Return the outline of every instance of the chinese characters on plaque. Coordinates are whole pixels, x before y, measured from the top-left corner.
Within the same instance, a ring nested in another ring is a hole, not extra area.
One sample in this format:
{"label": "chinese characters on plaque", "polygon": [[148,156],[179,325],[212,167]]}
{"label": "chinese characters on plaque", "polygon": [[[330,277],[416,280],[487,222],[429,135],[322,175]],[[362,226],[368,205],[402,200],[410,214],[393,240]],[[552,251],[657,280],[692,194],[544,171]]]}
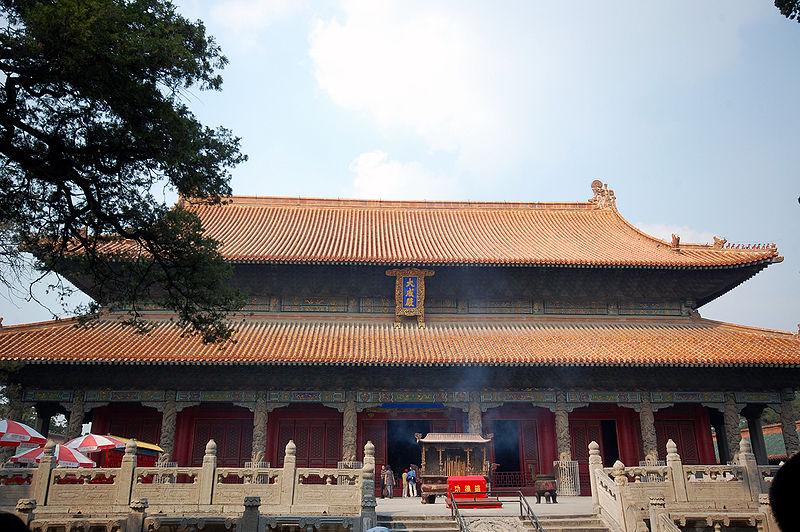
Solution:
{"label": "chinese characters on plaque", "polygon": [[418,325],[421,329],[425,327],[424,316],[425,284],[425,278],[434,275],[434,271],[414,268],[406,269],[393,269],[386,272],[387,276],[395,277],[395,326],[399,327],[403,316],[411,317],[416,316]]}

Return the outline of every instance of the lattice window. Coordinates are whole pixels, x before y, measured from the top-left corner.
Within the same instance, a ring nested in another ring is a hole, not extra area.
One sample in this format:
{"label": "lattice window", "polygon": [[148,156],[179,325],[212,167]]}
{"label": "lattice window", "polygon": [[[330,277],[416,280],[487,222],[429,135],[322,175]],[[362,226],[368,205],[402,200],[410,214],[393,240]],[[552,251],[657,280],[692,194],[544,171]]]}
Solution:
{"label": "lattice window", "polygon": [[544,314],[588,315],[604,315],[608,314],[608,305],[604,302],[571,302],[554,300],[548,301],[544,301]]}
{"label": "lattice window", "polygon": [[295,297],[285,297],[281,299],[281,310],[287,312],[348,312],[348,303],[346,297],[315,297],[311,298]]}
{"label": "lattice window", "polygon": [[467,309],[469,313],[504,314],[529,314],[533,312],[532,300],[469,300],[467,303]]}
{"label": "lattice window", "polygon": [[359,312],[364,313],[369,313],[392,314],[395,310],[395,303],[393,299],[381,297],[363,297],[359,299]]}
{"label": "lattice window", "polygon": [[619,314],[624,315],[654,315],[677,316],[681,316],[681,306],[680,302],[662,302],[656,303],[638,302],[632,303],[620,303],[619,308]]}

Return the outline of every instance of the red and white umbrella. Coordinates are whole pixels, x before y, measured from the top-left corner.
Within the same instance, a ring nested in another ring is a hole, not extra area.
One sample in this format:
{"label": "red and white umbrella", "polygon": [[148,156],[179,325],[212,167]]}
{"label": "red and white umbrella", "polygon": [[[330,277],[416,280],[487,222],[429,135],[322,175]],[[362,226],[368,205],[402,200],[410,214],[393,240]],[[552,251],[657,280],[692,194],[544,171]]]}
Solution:
{"label": "red and white umbrella", "polygon": [[45,437],[32,428],[25,424],[11,420],[4,419],[0,421],[0,446],[17,446],[21,443],[27,443],[39,445],[44,445],[47,440]]}
{"label": "red and white umbrella", "polygon": [[[57,465],[65,467],[95,467],[96,463],[77,450],[58,444],[53,447],[53,455],[57,462]],[[26,463],[31,464],[40,462],[45,452],[44,446],[39,448],[33,449],[15,455],[10,458],[11,461],[17,463]]]}
{"label": "red and white umbrella", "polygon": [[117,448],[125,448],[124,442],[112,436],[97,435],[91,433],[73,439],[66,443],[66,447],[77,450],[83,453],[102,451]]}

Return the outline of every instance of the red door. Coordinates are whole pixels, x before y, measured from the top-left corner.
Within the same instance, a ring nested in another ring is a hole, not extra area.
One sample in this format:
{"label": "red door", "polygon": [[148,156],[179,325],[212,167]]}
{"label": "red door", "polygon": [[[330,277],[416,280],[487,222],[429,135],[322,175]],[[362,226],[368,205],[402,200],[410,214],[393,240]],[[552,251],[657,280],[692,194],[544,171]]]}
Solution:
{"label": "red door", "polygon": [[387,449],[387,428],[385,420],[364,420],[361,429],[361,440],[358,446],[359,455],[363,457],[363,448],[367,441],[371,441],[375,448],[375,492],[376,496],[380,496],[380,475],[382,468],[386,463]]}
{"label": "red door", "polygon": [[663,455],[667,440],[672,439],[676,444],[683,463],[689,465],[696,465],[700,463],[695,424],[693,420],[656,420],[655,424],[658,448]]}
{"label": "red door", "polygon": [[298,419],[280,419],[278,423],[278,444],[274,461],[278,467],[283,467],[285,448],[289,440],[293,440],[296,447],[296,466],[305,468],[310,467],[318,467],[335,468],[341,458],[341,423],[332,420]]}
{"label": "red door", "polygon": [[601,420],[570,420],[571,447],[573,459],[578,461],[581,495],[591,495],[591,489],[589,476],[588,463],[589,453],[588,446],[591,441],[599,443],[601,456],[603,455],[602,441]]}
{"label": "red door", "polygon": [[252,420],[246,419],[195,419],[191,457],[191,466],[198,466],[202,465],[203,458],[208,440],[213,439],[217,445],[217,464],[221,467],[243,467],[245,462],[250,461],[252,434]]}
{"label": "red door", "polygon": [[522,461],[522,472],[526,479],[525,486],[532,482],[532,473],[545,473],[549,474],[548,468],[539,462],[538,443],[538,427],[536,421],[520,421],[520,433]]}

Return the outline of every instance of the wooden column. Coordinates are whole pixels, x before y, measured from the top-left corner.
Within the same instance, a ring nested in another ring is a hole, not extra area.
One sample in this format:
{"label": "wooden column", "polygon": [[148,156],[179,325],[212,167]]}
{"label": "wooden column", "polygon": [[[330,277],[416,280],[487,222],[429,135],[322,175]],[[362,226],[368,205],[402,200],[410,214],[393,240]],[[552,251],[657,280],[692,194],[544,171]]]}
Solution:
{"label": "wooden column", "polygon": [[732,457],[727,446],[727,440],[725,434],[725,430],[724,417],[722,412],[715,408],[709,408],[709,418],[715,434],[719,463],[724,464],[732,460]]}
{"label": "wooden column", "polygon": [[792,402],[795,397],[794,389],[784,389],[781,395],[781,420],[783,437],[788,456],[790,457],[794,454],[800,451],[800,442],[796,427],[796,414],[794,410]]}
{"label": "wooden column", "polygon": [[740,416],[739,415],[739,408],[736,403],[734,394],[731,391],[725,394],[724,416],[725,436],[728,450],[731,453],[730,460],[735,461],[738,455],[739,443],[741,439],[741,435],[739,427]]}
{"label": "wooden column", "polygon": [[764,405],[749,405],[744,409],[743,414],[747,421],[750,438],[751,450],[756,460],[759,465],[766,465],[769,463],[761,421],[761,416],[764,409]]}
{"label": "wooden column", "polygon": [[177,417],[176,392],[173,390],[165,393],[165,401],[162,408],[162,415],[159,445],[164,449],[164,453],[159,458],[159,462],[170,462],[174,461],[174,447]]}
{"label": "wooden column", "polygon": [[558,458],[561,461],[568,461],[572,460],[571,451],[571,442],[569,424],[569,413],[566,402],[566,397],[564,392],[558,391],[556,397],[556,403],[554,415],[555,419],[555,425],[556,439]]}
{"label": "wooden column", "polygon": [[75,390],[70,410],[66,435],[68,440],[75,438],[81,435],[84,415],[84,400],[85,394],[84,390]]}
{"label": "wooden column", "polygon": [[267,439],[268,417],[268,409],[266,392],[258,392],[253,412],[253,425],[251,455],[251,461],[255,465],[266,461],[265,458]]}
{"label": "wooden column", "polygon": [[342,461],[355,461],[357,450],[356,438],[357,436],[357,409],[354,397],[348,396],[343,412],[342,448]]}
{"label": "wooden column", "polygon": [[642,401],[639,414],[642,442],[642,450],[644,454],[646,463],[654,465],[658,460],[657,438],[656,433],[654,415],[649,392],[641,392]]}

